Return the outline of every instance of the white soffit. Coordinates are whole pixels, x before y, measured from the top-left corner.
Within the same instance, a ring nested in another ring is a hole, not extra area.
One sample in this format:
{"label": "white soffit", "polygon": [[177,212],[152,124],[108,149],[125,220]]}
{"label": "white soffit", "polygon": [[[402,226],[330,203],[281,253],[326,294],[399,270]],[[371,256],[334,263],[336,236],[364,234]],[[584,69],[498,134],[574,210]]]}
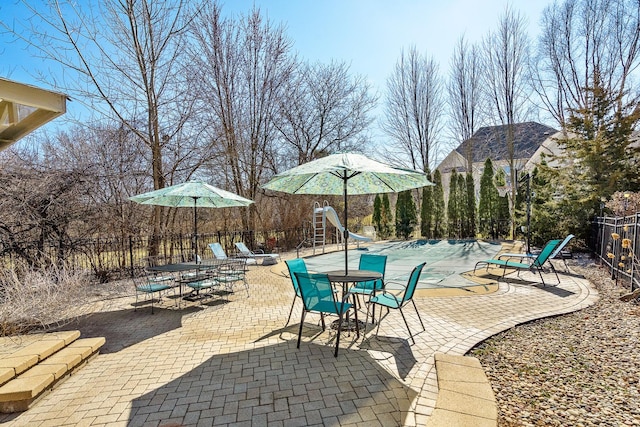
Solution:
{"label": "white soffit", "polygon": [[0,151],[5,149],[34,130],[66,112],[67,95],[62,94],[0,78]]}

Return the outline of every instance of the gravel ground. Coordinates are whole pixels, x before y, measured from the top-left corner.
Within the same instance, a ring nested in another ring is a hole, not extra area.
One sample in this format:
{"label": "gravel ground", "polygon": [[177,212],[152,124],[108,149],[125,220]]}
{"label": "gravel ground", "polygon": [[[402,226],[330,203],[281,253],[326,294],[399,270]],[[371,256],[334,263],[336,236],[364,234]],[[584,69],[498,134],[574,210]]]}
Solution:
{"label": "gravel ground", "polygon": [[616,286],[606,269],[602,269],[589,260],[576,260],[571,263],[571,271],[584,276],[594,284],[600,295],[599,301],[591,307],[575,313],[531,322],[504,332],[478,345],[469,353],[479,359],[493,387],[499,411],[498,426],[615,426],[640,425],[640,305],[636,302],[621,302],[619,298],[629,290],[628,279]]}

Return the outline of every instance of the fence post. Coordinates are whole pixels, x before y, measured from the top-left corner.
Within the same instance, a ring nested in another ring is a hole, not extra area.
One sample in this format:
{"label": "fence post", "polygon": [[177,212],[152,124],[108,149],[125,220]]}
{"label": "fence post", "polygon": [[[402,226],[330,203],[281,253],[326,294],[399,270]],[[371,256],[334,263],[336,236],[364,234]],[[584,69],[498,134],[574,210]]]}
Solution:
{"label": "fence post", "polygon": [[134,278],[135,274],[134,266],[133,249],[133,239],[131,235],[129,235],[129,249],[130,265],[131,277]]}
{"label": "fence post", "polygon": [[630,248],[631,256],[631,262],[630,283],[631,287],[630,291],[633,292],[634,290],[634,281],[635,265],[637,242],[637,230],[639,217],[640,215],[636,211],[633,226],[633,237],[632,244]]}

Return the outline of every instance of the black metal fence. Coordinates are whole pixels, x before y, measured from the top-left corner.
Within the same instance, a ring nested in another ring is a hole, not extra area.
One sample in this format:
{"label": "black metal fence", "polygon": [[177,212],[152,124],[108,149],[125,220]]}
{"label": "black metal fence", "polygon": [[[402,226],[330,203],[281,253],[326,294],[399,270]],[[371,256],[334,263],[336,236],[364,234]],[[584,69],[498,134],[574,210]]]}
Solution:
{"label": "black metal fence", "polygon": [[[29,259],[41,259],[43,264],[58,264],[91,271],[98,281],[102,282],[133,275],[136,269],[145,267],[152,263],[169,263],[187,261],[195,258],[193,247],[195,235],[189,234],[167,234],[160,237],[159,254],[149,257],[149,241],[151,236],[115,236],[52,242],[22,242],[20,250],[10,251],[9,242],[0,242],[0,264],[6,267],[11,267],[29,252]],[[307,237],[309,231],[302,227],[275,231],[220,231],[208,234],[198,234],[197,253],[200,259],[212,258],[213,254],[208,247],[209,243],[219,242],[230,256],[236,253],[235,242],[243,242],[252,250],[262,250],[268,252],[293,250],[305,241],[310,241]]]}
{"label": "black metal fence", "polygon": [[612,279],[626,281],[629,285],[630,290],[634,290],[640,286],[640,258],[636,252],[640,250],[640,212],[632,216],[620,217],[600,217],[595,219],[593,226],[591,248],[600,261],[610,269]]}

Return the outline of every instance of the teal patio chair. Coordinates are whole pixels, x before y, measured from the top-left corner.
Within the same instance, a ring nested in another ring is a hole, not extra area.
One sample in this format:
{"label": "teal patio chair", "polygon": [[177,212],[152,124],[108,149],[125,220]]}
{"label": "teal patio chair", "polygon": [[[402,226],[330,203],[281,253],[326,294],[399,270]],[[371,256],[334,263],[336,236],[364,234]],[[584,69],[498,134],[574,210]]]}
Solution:
{"label": "teal patio chair", "polygon": [[[372,296],[369,302],[374,305],[379,305],[388,309],[398,309],[400,312],[409,333],[411,340],[415,345],[415,342],[408,323],[402,309],[406,305],[410,302],[412,303],[424,332],[425,328],[413,298],[421,272],[426,263],[422,263],[414,268],[411,273],[403,292],[396,294],[383,290],[382,293]],[[382,319],[382,310],[380,310],[380,317],[378,321],[378,325],[376,331],[376,335],[378,334],[380,323]]]}
{"label": "teal patio chair", "polygon": [[[573,234],[569,234],[555,249],[548,258],[548,263],[555,272],[555,267],[551,261],[557,257],[563,260],[566,270],[569,271],[568,266],[562,252],[569,242],[575,237]],[[510,258],[519,258],[521,261],[526,260],[530,261],[536,258],[540,253],[540,251],[528,253],[503,253],[498,255],[497,259]]]}
{"label": "teal patio chair", "polygon": [[[502,279],[505,276],[507,268],[515,269],[518,273],[523,270],[533,271],[537,271],[541,279],[543,286],[546,286],[542,273],[543,271],[543,266],[550,258],[557,248],[561,241],[557,239],[548,241],[542,249],[540,253],[534,258],[530,264],[500,259],[493,259],[476,262],[473,273],[475,274],[478,265],[485,264],[488,271],[489,266],[497,266],[502,267]],[[552,270],[556,276],[558,284],[560,283],[559,277],[552,265]]]}
{"label": "teal patio chair", "polygon": [[249,285],[246,278],[246,259],[241,258],[237,259],[228,259],[219,264],[217,268],[215,280],[222,285],[223,285],[228,292],[232,293],[234,292],[233,288],[236,283],[241,282],[244,286],[247,293],[247,297],[249,297]]}
{"label": "teal patio chair", "polygon": [[[384,278],[386,267],[387,255],[368,254],[364,253],[360,257],[358,270],[369,270],[381,273],[382,278],[374,281],[358,282],[348,290],[354,295],[354,304],[357,304],[357,295],[369,296],[370,299],[373,293],[374,296],[376,292],[384,289]],[[372,318],[375,317],[375,311],[373,311]]]}
{"label": "teal patio chair", "polygon": [[291,318],[292,313],[296,300],[301,297],[299,286],[295,273],[308,273],[304,259],[299,258],[285,261],[288,269],[289,275],[291,279],[295,294],[291,307],[287,321],[284,325],[287,326]]}
{"label": "teal patio chair", "polygon": [[[320,313],[323,332],[326,328],[323,314],[330,314],[337,315],[339,319],[336,334],[336,344],[334,358],[338,355],[340,335],[343,318],[348,311],[353,305],[347,302],[351,293],[344,295],[341,301],[336,300],[336,295],[326,274],[313,274],[297,272],[295,274],[299,287],[301,297],[304,306],[302,311],[297,344],[297,348],[300,348],[301,338],[304,320],[307,312],[311,312]],[[358,323],[356,319],[356,323],[357,337],[359,335]]]}
{"label": "teal patio chair", "polygon": [[172,289],[175,298],[175,290],[176,286],[174,277],[170,276],[157,276],[159,277],[134,278],[134,283],[136,290],[136,302],[134,311],[137,311],[138,299],[138,294],[144,294],[151,302],[151,314],[154,314],[154,294],[157,293],[158,297],[158,302],[160,302],[162,298],[162,293]]}

